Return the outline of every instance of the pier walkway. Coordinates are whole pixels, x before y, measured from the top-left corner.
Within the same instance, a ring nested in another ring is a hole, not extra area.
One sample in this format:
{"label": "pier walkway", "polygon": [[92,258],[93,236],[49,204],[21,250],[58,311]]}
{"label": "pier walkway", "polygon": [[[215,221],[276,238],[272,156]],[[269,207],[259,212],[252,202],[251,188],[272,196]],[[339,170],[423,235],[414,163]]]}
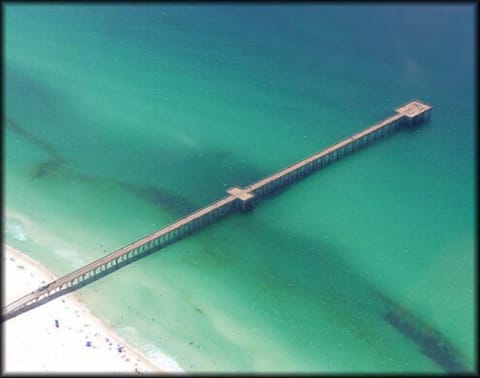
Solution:
{"label": "pier walkway", "polygon": [[133,262],[167,246],[235,211],[240,211],[244,212],[252,209],[257,200],[272,194],[276,191],[303,178],[313,172],[381,138],[402,127],[413,127],[431,118],[431,106],[419,100],[411,100],[395,109],[395,114],[375,124],[288,167],[243,188],[234,187],[228,188],[226,196],[146,236],[47,284],[22,297],[2,308],[2,320],[6,320],[58,297],[78,289],[103,277]]}

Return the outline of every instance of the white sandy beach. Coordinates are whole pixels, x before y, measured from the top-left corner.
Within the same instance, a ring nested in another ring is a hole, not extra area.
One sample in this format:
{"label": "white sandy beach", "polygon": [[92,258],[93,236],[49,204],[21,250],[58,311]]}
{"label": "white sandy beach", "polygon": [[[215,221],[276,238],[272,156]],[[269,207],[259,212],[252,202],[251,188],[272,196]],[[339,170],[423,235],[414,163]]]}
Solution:
{"label": "white sandy beach", "polygon": [[[107,326],[92,314],[86,306],[72,293],[56,299],[2,323],[4,335],[3,346],[4,373],[31,372],[88,372],[145,374],[182,372],[166,355],[163,364],[155,364],[138,351],[127,344]],[[2,306],[37,288],[43,283],[52,281],[55,277],[42,266],[25,255],[9,246],[3,244],[4,302]]]}

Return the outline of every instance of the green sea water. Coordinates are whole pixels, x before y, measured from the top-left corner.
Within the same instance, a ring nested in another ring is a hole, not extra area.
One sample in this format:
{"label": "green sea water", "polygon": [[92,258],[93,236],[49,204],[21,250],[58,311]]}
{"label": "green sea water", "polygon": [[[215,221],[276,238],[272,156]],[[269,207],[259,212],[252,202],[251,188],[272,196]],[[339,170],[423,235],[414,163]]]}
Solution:
{"label": "green sea water", "polygon": [[[288,165],[393,113],[393,108],[415,97],[434,105],[432,121],[416,129],[401,131],[320,171],[259,205],[249,214],[236,214],[77,292],[94,313],[117,330],[125,339],[154,359],[163,350],[185,371],[302,372],[443,372],[454,358],[462,370],[474,371],[474,154],[474,6],[397,5],[174,5],[21,5],[5,6],[4,240],[42,263],[56,275],[62,275],[131,242],[224,195],[225,188],[245,185]],[[413,328],[438,336],[429,344],[419,344],[409,328],[394,327],[385,317],[392,311],[416,318]]]}

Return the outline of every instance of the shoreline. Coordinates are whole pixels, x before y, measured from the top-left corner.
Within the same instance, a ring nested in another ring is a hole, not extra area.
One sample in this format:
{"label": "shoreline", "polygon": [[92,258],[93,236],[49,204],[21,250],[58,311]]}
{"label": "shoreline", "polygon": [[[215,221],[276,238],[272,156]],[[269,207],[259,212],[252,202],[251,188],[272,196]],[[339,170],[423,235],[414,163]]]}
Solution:
{"label": "shoreline", "polygon": [[[5,373],[34,371],[53,372],[125,372],[141,374],[183,372],[179,367],[169,363],[170,358],[165,355],[165,365],[160,365],[152,361],[140,351],[129,344],[110,327],[94,315],[90,310],[74,293],[70,293],[4,322],[3,321],[4,343],[3,353]],[[57,278],[42,265],[15,248],[2,243],[2,260],[4,272],[4,301],[3,306],[37,288],[44,282]]]}

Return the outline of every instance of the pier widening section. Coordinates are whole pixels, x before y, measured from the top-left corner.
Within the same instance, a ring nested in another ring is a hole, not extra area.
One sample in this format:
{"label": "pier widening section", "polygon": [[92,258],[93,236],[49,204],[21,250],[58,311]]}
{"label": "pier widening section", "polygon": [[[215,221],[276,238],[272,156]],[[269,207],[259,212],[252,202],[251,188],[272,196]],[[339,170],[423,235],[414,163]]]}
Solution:
{"label": "pier widening section", "polygon": [[246,212],[252,209],[259,199],[270,195],[343,157],[384,137],[403,126],[413,127],[430,119],[432,106],[419,100],[411,100],[395,109],[395,114],[304,159],[243,188],[233,187],[226,190],[228,195],[150,234],[45,285],[2,308],[2,320],[9,319],[49,301],[85,286],[135,261],[161,249],[191,234],[233,212],[238,211]]}

